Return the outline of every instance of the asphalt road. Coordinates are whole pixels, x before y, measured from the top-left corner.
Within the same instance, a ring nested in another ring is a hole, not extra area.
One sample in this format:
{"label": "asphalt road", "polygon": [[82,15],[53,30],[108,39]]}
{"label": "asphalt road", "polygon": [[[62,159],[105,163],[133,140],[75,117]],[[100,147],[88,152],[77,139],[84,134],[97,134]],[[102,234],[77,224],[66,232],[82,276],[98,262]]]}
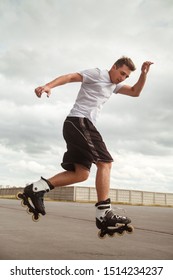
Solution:
{"label": "asphalt road", "polygon": [[135,229],[133,234],[125,234],[122,236],[118,236],[111,238],[99,239],[97,235],[98,231],[95,225],[95,211],[94,204],[66,202],[59,202],[47,201],[46,204],[47,215],[40,218],[39,222],[33,222],[31,216],[26,213],[26,208],[22,208],[19,200],[0,199],[0,260],[83,260],[161,260],[173,260],[173,208],[135,206],[118,206],[125,208],[126,214],[122,210],[118,210],[119,214],[129,216]]}

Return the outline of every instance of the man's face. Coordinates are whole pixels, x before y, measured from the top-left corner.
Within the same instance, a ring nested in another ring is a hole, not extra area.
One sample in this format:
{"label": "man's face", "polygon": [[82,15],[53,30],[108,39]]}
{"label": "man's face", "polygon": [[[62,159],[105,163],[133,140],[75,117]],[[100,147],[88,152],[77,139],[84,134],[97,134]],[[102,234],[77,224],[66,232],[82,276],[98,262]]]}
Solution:
{"label": "man's face", "polygon": [[110,71],[109,72],[110,78],[112,83],[117,84],[124,81],[126,79],[130,76],[131,70],[125,65],[124,65],[121,67],[117,68],[116,65],[113,65]]}

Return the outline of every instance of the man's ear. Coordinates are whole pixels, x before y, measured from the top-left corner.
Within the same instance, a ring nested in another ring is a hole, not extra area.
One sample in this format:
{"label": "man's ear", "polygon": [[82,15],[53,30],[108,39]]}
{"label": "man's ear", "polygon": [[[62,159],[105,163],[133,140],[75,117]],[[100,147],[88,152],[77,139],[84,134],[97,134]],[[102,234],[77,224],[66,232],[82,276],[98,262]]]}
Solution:
{"label": "man's ear", "polygon": [[117,66],[115,64],[111,67],[115,70],[117,70]]}

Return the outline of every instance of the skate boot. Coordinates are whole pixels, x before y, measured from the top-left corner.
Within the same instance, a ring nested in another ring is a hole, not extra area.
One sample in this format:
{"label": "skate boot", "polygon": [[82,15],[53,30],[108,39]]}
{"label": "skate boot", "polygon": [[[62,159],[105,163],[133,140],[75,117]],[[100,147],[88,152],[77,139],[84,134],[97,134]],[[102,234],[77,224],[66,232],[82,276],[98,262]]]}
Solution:
{"label": "skate boot", "polygon": [[132,222],[131,221],[128,217],[116,215],[112,210],[111,205],[111,201],[112,200],[108,199],[107,200],[99,202],[95,205],[96,207],[96,225],[100,230],[98,234],[98,235],[100,238],[104,238],[106,235],[107,234],[110,236],[114,236],[114,235],[116,232],[122,235],[126,230],[128,233],[132,233],[133,231],[133,227],[127,225]]}
{"label": "skate boot", "polygon": [[[23,193],[18,193],[17,196],[18,199],[22,199],[22,206],[26,206],[28,207],[27,212],[30,214],[34,213],[32,218],[34,221],[38,221],[39,219],[39,214],[40,212],[43,216],[44,215],[46,214],[45,209],[43,197],[44,198],[44,193],[48,192],[54,188],[49,181],[48,181],[42,177],[41,178],[40,180],[25,187]],[[31,200],[32,204],[30,202]]]}

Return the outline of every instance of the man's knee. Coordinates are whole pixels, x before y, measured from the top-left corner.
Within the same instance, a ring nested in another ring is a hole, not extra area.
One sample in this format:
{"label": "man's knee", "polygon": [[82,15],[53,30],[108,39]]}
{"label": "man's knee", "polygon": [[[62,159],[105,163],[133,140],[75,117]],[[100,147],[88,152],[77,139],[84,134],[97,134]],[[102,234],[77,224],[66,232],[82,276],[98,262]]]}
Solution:
{"label": "man's knee", "polygon": [[106,169],[110,170],[112,166],[112,162],[106,162],[101,161],[97,162],[96,166],[97,164],[97,168]]}
{"label": "man's knee", "polygon": [[77,174],[79,182],[86,181],[88,179],[89,175],[89,173],[90,173],[88,169],[80,165],[76,164],[75,167],[75,171]]}

